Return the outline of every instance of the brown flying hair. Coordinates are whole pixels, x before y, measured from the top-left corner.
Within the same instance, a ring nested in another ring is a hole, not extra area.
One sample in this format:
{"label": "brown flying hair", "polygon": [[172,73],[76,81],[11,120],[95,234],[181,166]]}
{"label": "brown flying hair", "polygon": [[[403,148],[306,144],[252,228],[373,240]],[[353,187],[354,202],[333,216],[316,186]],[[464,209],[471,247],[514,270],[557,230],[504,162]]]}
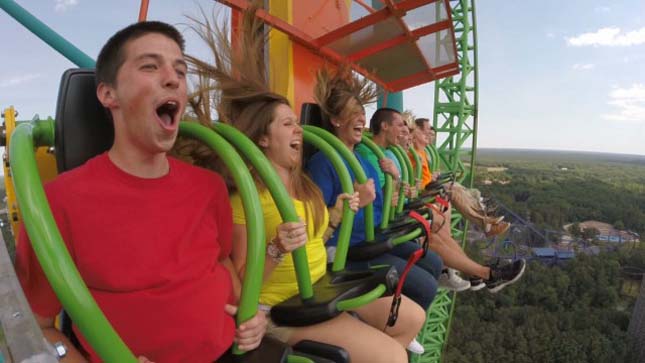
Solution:
{"label": "brown flying hair", "polygon": [[356,76],[348,65],[340,65],[335,71],[325,67],[316,73],[316,84],[314,90],[314,97],[321,109],[325,119],[322,126],[331,129],[329,122],[333,119],[337,119],[344,122],[350,119],[358,113],[364,113],[364,106],[375,101],[377,94],[376,88],[368,79]]}
{"label": "brown flying hair", "polygon": [[[211,112],[214,106],[218,113],[221,122],[229,123],[244,133],[257,145],[261,137],[268,134],[270,124],[274,121],[276,108],[280,105],[291,106],[287,98],[271,91],[266,81],[263,51],[267,38],[265,34],[262,21],[255,16],[255,11],[260,7],[256,4],[247,9],[244,13],[239,31],[233,34],[231,42],[227,39],[228,27],[226,23],[219,27],[213,19],[209,20],[205,15],[203,20],[192,19],[194,23],[193,28],[206,43],[213,59],[212,64],[192,56],[186,56],[191,72],[200,78],[197,90],[189,102],[199,122],[206,125],[211,124]],[[322,227],[324,215],[315,211],[323,210],[325,206],[321,192],[316,185],[303,171],[299,163],[291,171],[291,185],[286,185],[293,197],[304,202],[306,206],[305,212],[308,216],[312,212],[316,232]],[[251,171],[259,188],[266,188],[254,170]]]}

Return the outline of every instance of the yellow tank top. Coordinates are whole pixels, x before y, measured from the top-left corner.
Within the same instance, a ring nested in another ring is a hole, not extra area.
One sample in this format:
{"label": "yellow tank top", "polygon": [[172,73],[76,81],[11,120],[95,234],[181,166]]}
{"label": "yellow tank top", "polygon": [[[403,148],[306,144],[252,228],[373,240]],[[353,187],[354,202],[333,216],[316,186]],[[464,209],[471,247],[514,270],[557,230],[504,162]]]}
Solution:
{"label": "yellow tank top", "polygon": [[[275,305],[293,296],[298,293],[294,264],[291,254],[287,254],[283,260],[272,272],[262,285],[260,303],[269,306]],[[323,277],[326,271],[327,256],[323,239],[324,227],[317,233],[314,232],[315,227],[311,208],[309,208],[309,215],[306,219],[305,205],[302,201],[293,200],[296,211],[299,217],[307,223],[308,240],[305,246],[307,254],[312,283]],[[266,238],[267,244],[275,237],[277,228],[282,222],[279,212],[269,192],[265,189],[259,193],[264,219]],[[245,226],[246,222],[240,196],[235,194],[230,198],[233,212],[233,223]],[[323,227],[328,225],[328,213],[326,208],[320,212],[324,213]]]}

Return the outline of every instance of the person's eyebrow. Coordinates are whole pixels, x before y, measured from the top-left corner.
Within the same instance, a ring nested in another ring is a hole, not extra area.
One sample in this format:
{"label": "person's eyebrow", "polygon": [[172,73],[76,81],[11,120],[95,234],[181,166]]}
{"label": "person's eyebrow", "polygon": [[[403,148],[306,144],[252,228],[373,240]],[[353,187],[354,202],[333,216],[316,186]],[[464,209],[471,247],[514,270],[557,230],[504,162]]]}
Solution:
{"label": "person's eyebrow", "polygon": [[[138,61],[144,60],[149,58],[154,60],[160,62],[162,61],[162,57],[160,54],[154,53],[144,53],[136,58],[135,60]],[[173,65],[178,65],[182,66],[186,68],[188,67],[186,62],[185,60],[180,58],[173,61]]]}
{"label": "person's eyebrow", "polygon": [[281,118],[280,117],[279,121],[291,121],[298,122],[298,121],[297,117],[291,116],[285,116]]}
{"label": "person's eyebrow", "polygon": [[187,63],[184,59],[178,59],[173,62],[174,65],[179,65],[185,67],[183,68],[188,68]]}
{"label": "person's eyebrow", "polygon": [[135,58],[136,61],[139,61],[150,58],[156,60],[156,61],[160,61],[161,59],[161,55],[154,53],[144,53]]}

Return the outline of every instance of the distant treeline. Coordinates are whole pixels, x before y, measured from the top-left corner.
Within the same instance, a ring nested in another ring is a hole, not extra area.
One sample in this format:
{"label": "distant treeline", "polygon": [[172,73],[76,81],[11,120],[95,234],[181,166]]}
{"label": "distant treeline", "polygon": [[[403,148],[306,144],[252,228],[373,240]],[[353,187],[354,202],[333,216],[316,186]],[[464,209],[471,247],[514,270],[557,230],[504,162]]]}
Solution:
{"label": "distant treeline", "polygon": [[[612,162],[584,159],[590,155],[583,154],[568,158],[562,155],[556,158],[551,155],[547,158],[534,154],[511,154],[502,159],[499,154],[494,157],[480,155],[479,167],[476,174],[476,183],[485,195],[491,196],[522,216],[527,217],[537,225],[550,229],[559,230],[564,224],[589,220],[598,220],[628,229],[642,234],[645,230],[645,162],[639,163]],[[486,166],[503,166],[509,169],[502,172],[487,172]],[[486,180],[493,184],[484,185]]]}

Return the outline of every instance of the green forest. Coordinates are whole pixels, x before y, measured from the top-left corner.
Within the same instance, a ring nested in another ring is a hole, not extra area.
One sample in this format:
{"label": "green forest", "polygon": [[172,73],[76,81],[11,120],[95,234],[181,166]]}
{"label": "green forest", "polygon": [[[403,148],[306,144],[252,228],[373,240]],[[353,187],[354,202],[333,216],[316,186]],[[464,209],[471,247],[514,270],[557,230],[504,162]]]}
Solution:
{"label": "green forest", "polygon": [[[444,358],[446,363],[531,362],[587,363],[592,362],[633,362],[627,331],[636,293],[626,293],[626,286],[639,286],[641,282],[623,274],[623,266],[634,266],[645,270],[645,248],[637,244],[609,250],[598,255],[577,254],[575,260],[555,265],[531,261],[522,280],[494,295],[484,291],[458,293],[448,343]],[[645,159],[592,154],[541,153],[498,151],[484,152],[479,155],[477,185],[485,196],[492,197],[544,228],[561,229],[564,224],[592,219],[620,225],[642,234],[645,228]],[[482,262],[486,260],[477,244],[467,244],[467,253]],[[483,185],[484,180],[494,181],[489,185]]]}
{"label": "green forest", "polygon": [[[492,197],[520,215],[543,228],[559,230],[564,224],[589,220],[597,220],[640,233],[645,232],[645,157],[614,155],[610,154],[515,151],[485,150],[479,153],[475,183],[485,196]],[[507,170],[490,172],[486,171],[491,167],[501,167]],[[485,185],[484,180],[489,180],[493,184]]]}
{"label": "green forest", "polygon": [[634,298],[621,295],[621,264],[645,266],[645,250],[639,250],[593,256],[579,255],[575,260],[560,267],[546,266],[537,262],[530,263],[522,280],[516,284],[495,295],[483,291],[459,293],[451,327],[451,332],[444,362],[452,363],[462,362],[477,363],[500,362],[528,363],[534,362],[586,363],[597,362],[629,362],[627,331]]}

